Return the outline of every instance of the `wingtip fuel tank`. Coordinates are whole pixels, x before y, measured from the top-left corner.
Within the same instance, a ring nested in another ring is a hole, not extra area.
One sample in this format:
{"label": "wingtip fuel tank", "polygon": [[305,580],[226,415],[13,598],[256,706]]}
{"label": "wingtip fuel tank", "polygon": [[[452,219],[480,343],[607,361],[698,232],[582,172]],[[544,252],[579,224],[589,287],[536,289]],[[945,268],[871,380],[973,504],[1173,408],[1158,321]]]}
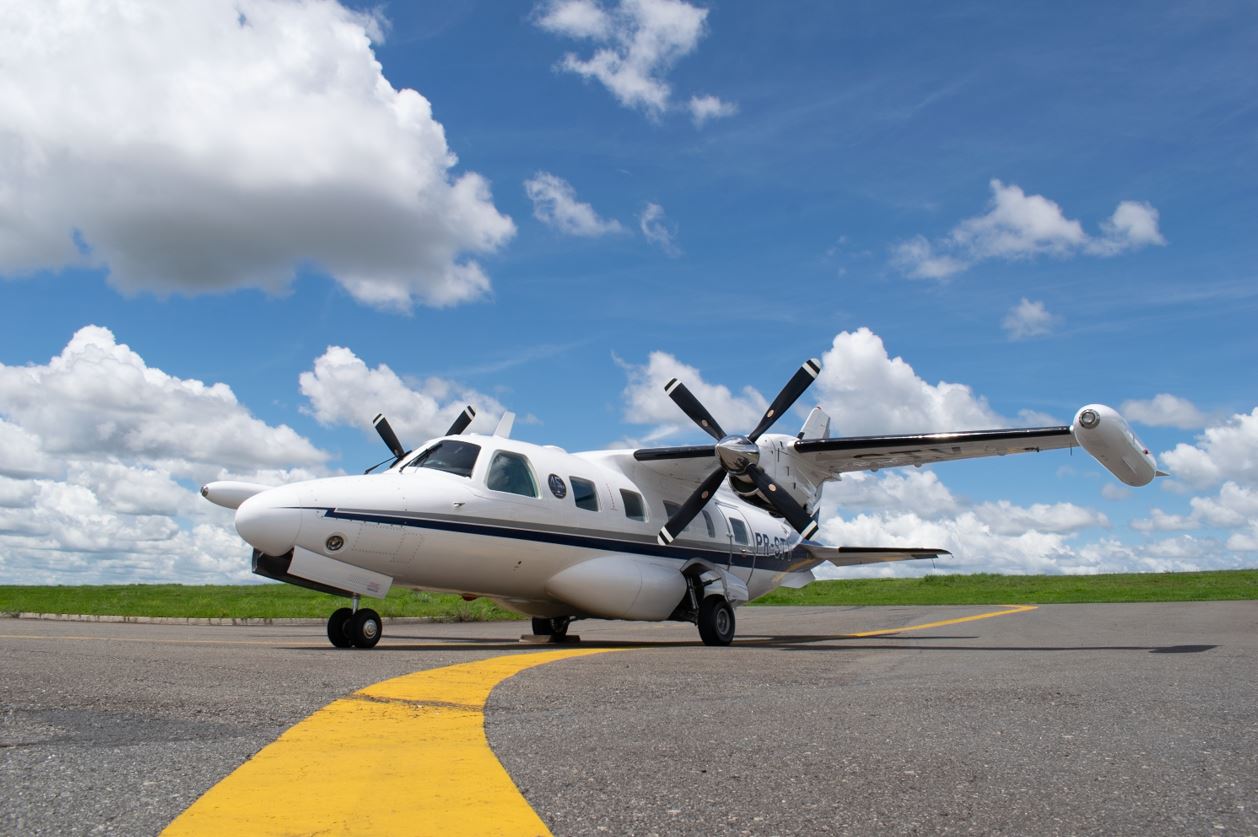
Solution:
{"label": "wingtip fuel tank", "polygon": [[1103,404],[1088,404],[1078,411],[1071,425],[1071,432],[1078,443],[1121,481],[1135,488],[1151,483],[1158,473],[1155,459],[1134,434],[1128,424],[1116,410]]}

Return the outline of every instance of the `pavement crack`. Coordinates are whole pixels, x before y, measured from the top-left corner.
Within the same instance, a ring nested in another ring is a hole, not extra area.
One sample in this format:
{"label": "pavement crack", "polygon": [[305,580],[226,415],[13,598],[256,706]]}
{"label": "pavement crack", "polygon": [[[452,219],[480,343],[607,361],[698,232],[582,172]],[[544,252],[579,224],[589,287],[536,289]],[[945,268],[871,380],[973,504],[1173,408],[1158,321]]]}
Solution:
{"label": "pavement crack", "polygon": [[415,708],[427,708],[448,709],[479,713],[483,711],[483,706],[467,704],[449,701],[413,699],[396,698],[359,693],[355,693],[345,699],[384,704],[403,705]]}

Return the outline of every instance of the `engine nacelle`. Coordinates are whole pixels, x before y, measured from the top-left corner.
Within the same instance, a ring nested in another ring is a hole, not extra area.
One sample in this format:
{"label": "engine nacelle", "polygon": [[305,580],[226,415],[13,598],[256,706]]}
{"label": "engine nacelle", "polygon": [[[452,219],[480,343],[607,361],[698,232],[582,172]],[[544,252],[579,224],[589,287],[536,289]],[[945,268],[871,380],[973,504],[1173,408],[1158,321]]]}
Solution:
{"label": "engine nacelle", "polygon": [[1155,459],[1136,437],[1127,423],[1117,411],[1105,405],[1092,404],[1079,409],[1071,426],[1071,432],[1078,443],[1122,482],[1135,487],[1145,486],[1152,481],[1158,473]]}
{"label": "engine nacelle", "polygon": [[[829,475],[811,473],[806,458],[795,453],[791,445],[796,438],[779,434],[766,434],[757,441],[760,451],[759,466],[778,486],[786,491],[803,507],[809,512],[813,512],[820,497],[822,485]],[[731,475],[728,480],[731,488],[746,502],[778,515],[777,510],[759,496],[757,487],[749,478]]]}

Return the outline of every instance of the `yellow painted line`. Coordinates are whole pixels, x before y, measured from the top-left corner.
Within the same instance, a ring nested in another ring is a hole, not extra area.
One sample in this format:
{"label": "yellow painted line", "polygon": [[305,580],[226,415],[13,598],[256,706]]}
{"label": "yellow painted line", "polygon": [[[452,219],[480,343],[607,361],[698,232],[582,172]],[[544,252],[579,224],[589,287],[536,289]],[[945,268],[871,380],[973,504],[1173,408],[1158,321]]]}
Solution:
{"label": "yellow painted line", "polygon": [[494,686],[521,671],[551,662],[618,649],[573,649],[515,654],[409,674],[378,683],[333,702],[293,727],[216,785],[169,825],[163,835],[419,834],[548,835],[550,830],[530,807],[491,750],[484,732],[484,706]]}
{"label": "yellow painted line", "polygon": [[1015,614],[1036,610],[1038,606],[1030,605],[1006,605],[1006,609],[962,617],[903,627],[877,630],[850,634],[846,635],[853,638],[861,638],[895,634],[944,626]]}

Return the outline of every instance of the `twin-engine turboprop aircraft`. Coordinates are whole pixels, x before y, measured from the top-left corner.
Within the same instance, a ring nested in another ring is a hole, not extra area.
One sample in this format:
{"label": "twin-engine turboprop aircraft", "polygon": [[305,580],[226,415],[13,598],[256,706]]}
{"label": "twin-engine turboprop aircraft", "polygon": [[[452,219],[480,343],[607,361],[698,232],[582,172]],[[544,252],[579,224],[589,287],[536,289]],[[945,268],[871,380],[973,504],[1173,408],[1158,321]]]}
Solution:
{"label": "twin-engine turboprop aircraft", "polygon": [[201,489],[209,501],[236,510],[235,528],[253,548],[253,571],[259,575],[351,598],[352,606],[339,609],[328,619],[328,638],[337,647],[373,648],[382,634],[379,614],[359,606],[360,596],[385,597],[391,585],[489,598],[532,619],[533,634],[562,638],[574,618],[693,621],[705,645],[729,645],[735,634],[735,607],[781,586],[801,587],[814,580],[812,569],[827,560],[838,566],[934,557],[945,549],[823,546],[812,540],[823,483],[849,472],[1080,446],[1129,486],[1144,486],[1162,472],[1119,414],[1103,404],[1084,406],[1069,426],[925,434],[829,438],[829,417],[815,407],[796,436],[766,432],[800,397],[820,372],[818,360],[804,362],[748,435],[728,434],[681,382],[672,379],[665,390],[682,411],[713,438],[713,444],[573,453],[510,439],[511,414],[507,413],[492,436],[464,433],[475,413],[469,406],[444,435],[407,452],[383,415],[373,421],[392,456],[362,475],[317,479],[274,488],[241,482],[212,482]]}

